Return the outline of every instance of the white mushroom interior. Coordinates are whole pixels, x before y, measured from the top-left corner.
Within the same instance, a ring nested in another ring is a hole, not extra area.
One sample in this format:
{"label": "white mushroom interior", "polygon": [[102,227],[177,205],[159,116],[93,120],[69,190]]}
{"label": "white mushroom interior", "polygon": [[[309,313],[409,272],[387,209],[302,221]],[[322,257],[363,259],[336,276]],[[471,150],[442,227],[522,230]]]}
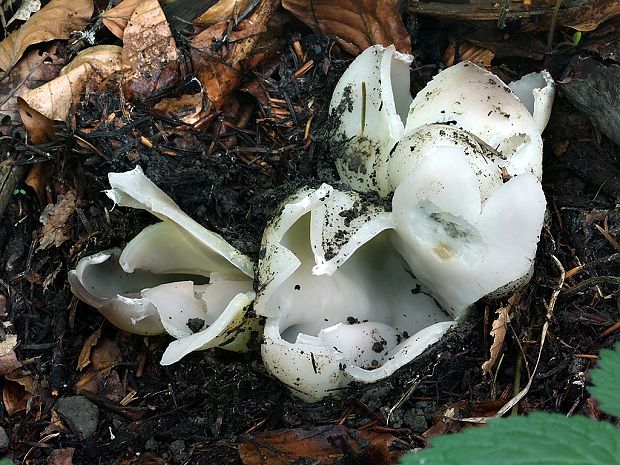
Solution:
{"label": "white mushroom interior", "polygon": [[[325,237],[314,228],[330,227],[324,221],[314,222],[314,212],[321,210],[334,194],[318,196],[308,191],[306,196],[288,203],[278,220],[265,232],[264,243],[267,251],[259,263],[259,271],[264,263],[275,263],[272,254],[285,254],[295,257],[295,267],[269,268],[269,273],[275,273],[266,282],[278,284],[259,291],[255,306],[257,313],[268,316],[262,353],[265,364],[273,374],[298,391],[303,397],[317,400],[332,390],[341,388],[353,380],[368,382],[387,376],[437,340],[452,325],[452,320],[436,303],[409,271],[407,265],[393,247],[386,232],[377,232],[378,228],[368,228],[372,233],[366,236],[356,249],[329,274],[317,275],[313,272],[316,262],[310,237]],[[418,333],[436,325],[432,338],[419,338]],[[278,247],[269,247],[271,241],[278,243]]]}
{"label": "white mushroom interior", "polygon": [[396,190],[393,198],[394,240],[400,252],[407,261],[416,277],[430,288],[435,297],[458,318],[467,307],[485,295],[528,278],[532,267],[543,222],[546,203],[540,182],[532,174],[522,174],[503,184],[483,202],[475,173],[463,152],[456,148],[451,152],[446,152],[439,156],[425,157],[416,171],[407,177]]}
{"label": "white mushroom interior", "polygon": [[126,331],[141,334],[157,334],[165,331],[184,342],[172,343],[165,353],[165,359],[175,361],[193,350],[221,345],[240,351],[243,345],[234,345],[235,335],[240,336],[255,327],[256,322],[243,320],[253,297],[253,265],[250,259],[242,254],[218,235],[206,229],[186,215],[171,199],[145,176],[139,166],[132,171],[124,173],[110,173],[109,178],[112,189],[106,193],[120,205],[147,210],[164,221],[147,227],[128,243],[120,255],[118,250],[104,252],[82,259],[68,277],[74,293],[83,300],[98,309],[109,321]]}

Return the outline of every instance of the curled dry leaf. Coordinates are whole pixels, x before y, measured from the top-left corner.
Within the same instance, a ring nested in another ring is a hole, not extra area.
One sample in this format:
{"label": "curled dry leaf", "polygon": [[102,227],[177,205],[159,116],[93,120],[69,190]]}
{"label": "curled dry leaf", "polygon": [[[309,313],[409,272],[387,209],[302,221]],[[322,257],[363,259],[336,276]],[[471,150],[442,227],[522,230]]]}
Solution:
{"label": "curled dry leaf", "polygon": [[396,0],[344,0],[337,2],[330,0],[282,0],[282,6],[315,31],[324,34],[335,35],[340,45],[350,54],[357,55],[370,46],[376,44],[387,46],[394,44],[397,50],[404,53],[411,53],[411,45],[410,36],[405,27],[400,14],[396,9]]}
{"label": "curled dry leaf", "polygon": [[126,95],[131,99],[137,95],[144,97],[170,85],[177,80],[179,71],[178,62],[179,54],[171,31],[163,11],[157,0],[146,0],[135,9],[124,32],[122,53],[123,89]]}
{"label": "curled dry leaf", "polygon": [[229,28],[228,22],[222,22],[214,25],[199,34],[192,40],[190,52],[195,72],[208,98],[217,110],[222,108],[228,96],[239,86],[241,79],[242,64],[252,53],[258,41],[259,34],[266,31],[268,23],[279,1],[275,0],[265,0],[258,5],[250,17],[242,21],[233,28]]}
{"label": "curled dry leaf", "polygon": [[12,334],[6,334],[4,340],[0,342],[0,376],[3,376],[14,371],[22,365],[17,359],[14,349],[17,344],[17,336]]}
{"label": "curled dry leaf", "polygon": [[88,24],[94,8],[92,0],[52,0],[43,8],[36,13],[19,29],[11,34],[0,43],[0,70],[7,72],[16,64],[27,48],[31,45],[56,39],[67,39],[71,32],[81,30]]}
{"label": "curled dry leaf", "polygon": [[517,292],[512,296],[510,297],[506,306],[500,308],[495,312],[498,314],[497,318],[493,321],[490,333],[493,339],[493,342],[490,349],[490,356],[488,360],[483,363],[482,367],[483,373],[489,373],[495,364],[496,364],[501,352],[505,338],[508,323],[510,322],[510,318],[509,314],[512,309],[517,303],[521,296],[521,292]]}
{"label": "curled dry leaf", "polygon": [[112,74],[120,70],[121,47],[111,45],[101,45],[89,48],[81,52],[64,68],[60,72],[59,76],[51,81],[35,89],[26,92],[22,97],[30,107],[52,120],[63,121],[67,119],[72,108],[79,104],[87,87],[94,88],[103,82]]}
{"label": "curled dry leaf", "polygon": [[78,359],[77,367],[78,371],[81,371],[87,366],[91,363],[90,357],[92,348],[98,344],[101,333],[101,327],[88,337],[83,346]]}
{"label": "curled dry leaf", "polygon": [[46,465],[73,465],[73,459],[75,448],[70,448],[66,448],[56,449],[52,451],[47,459]]}
{"label": "curled dry leaf", "polygon": [[0,79],[0,135],[11,135],[22,123],[18,115],[17,97],[21,96],[28,91],[44,84],[55,78],[67,61],[55,53],[58,45],[54,44],[44,50],[29,50],[3,79]]}
{"label": "curled dry leaf", "polygon": [[194,24],[208,26],[235,18],[240,13],[244,12],[247,7],[251,4],[251,0],[220,0],[212,6],[200,16],[194,20]]}
{"label": "curled dry leaf", "polygon": [[56,139],[55,126],[55,122],[49,118],[35,110],[29,107],[29,106],[22,97],[18,97],[17,102],[18,110],[22,121],[33,144],[40,144],[50,142]]}
{"label": "curled dry leaf", "polygon": [[53,244],[56,248],[70,238],[69,231],[70,225],[66,223],[69,218],[76,210],[76,196],[74,191],[70,191],[63,195],[59,195],[56,204],[50,204],[46,207],[41,215],[41,221],[44,225],[41,231],[41,237],[39,246],[36,250],[44,250]]}
{"label": "curled dry leaf", "polygon": [[173,116],[187,124],[195,124],[200,118],[200,112],[202,108],[203,97],[202,93],[197,93],[195,94],[189,94],[176,98],[167,98],[163,99],[154,106],[154,109]]}
{"label": "curled dry leaf", "polygon": [[123,39],[125,29],[130,18],[142,0],[124,0],[114,7],[103,12],[100,16],[104,25],[119,39]]}
{"label": "curled dry leaf", "polygon": [[6,375],[2,393],[4,406],[6,411],[9,415],[25,410],[29,400],[35,392],[35,386],[32,377],[28,375],[25,376],[21,374],[19,369],[14,372]]}

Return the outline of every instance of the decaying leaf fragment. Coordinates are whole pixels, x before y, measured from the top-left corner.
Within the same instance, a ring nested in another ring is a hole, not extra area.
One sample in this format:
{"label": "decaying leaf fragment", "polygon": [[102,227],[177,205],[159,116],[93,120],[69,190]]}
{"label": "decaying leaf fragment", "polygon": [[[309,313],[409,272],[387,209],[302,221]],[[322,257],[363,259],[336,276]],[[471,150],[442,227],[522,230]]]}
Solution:
{"label": "decaying leaf fragment", "polygon": [[87,87],[95,87],[112,74],[120,70],[121,47],[111,45],[101,45],[86,49],[78,54],[69,65],[62,69],[58,77],[43,85],[26,93],[22,97],[30,107],[52,120],[63,121],[67,119],[72,108],[81,102],[82,95]]}
{"label": "decaying leaf fragment", "polygon": [[[341,425],[335,426],[320,426],[312,428],[298,428],[260,433],[252,436],[248,435],[242,438],[238,446],[240,457],[245,465],[284,465],[311,457],[313,463],[328,465],[336,462],[348,455],[354,463],[356,458],[365,457],[364,463],[371,463],[377,465],[385,465],[396,463],[400,454],[406,449],[407,444],[397,438],[390,433],[351,429]],[[399,451],[401,446],[406,446]]]}
{"label": "decaying leaf fragment", "polygon": [[125,29],[128,23],[130,18],[139,4],[142,3],[142,0],[124,0],[114,7],[102,13],[100,16],[104,25],[118,38],[123,39]]}
{"label": "decaying leaf fragment", "polygon": [[179,54],[167,20],[157,0],[146,0],[135,9],[123,33],[122,68],[124,80],[123,90],[130,99],[137,95],[144,97],[173,83],[178,78],[178,62]]}
{"label": "decaying leaf fragment", "polygon": [[490,333],[493,339],[493,342],[490,349],[490,358],[482,364],[482,369],[484,373],[489,373],[499,358],[502,348],[510,318],[509,314],[521,297],[521,292],[517,292],[508,299],[508,304],[505,306],[500,308],[495,312],[498,314],[497,318],[493,321]]}
{"label": "decaying leaf fragment", "polygon": [[411,46],[410,35],[406,30],[401,17],[396,8],[396,0],[345,0],[337,2],[330,0],[283,0],[281,5],[314,30],[323,34],[335,35],[338,39],[338,43],[350,54],[357,55],[370,46],[377,44],[387,46],[394,44],[398,51],[404,53],[411,53]]}
{"label": "decaying leaf fragment", "polygon": [[41,220],[44,224],[41,233],[41,237],[39,246],[37,250],[43,250],[52,245],[59,246],[70,238],[68,230],[70,226],[66,223],[69,218],[76,210],[76,195],[74,191],[70,191],[63,195],[59,195],[58,200],[56,204],[49,204],[44,210],[41,216]]}
{"label": "decaying leaf fragment", "polygon": [[241,80],[242,62],[250,57],[259,38],[259,34],[267,29],[267,24],[279,2],[275,0],[264,0],[257,7],[250,17],[242,21],[231,29],[227,21],[215,24],[198,35],[192,40],[190,52],[196,75],[201,83],[208,98],[213,104],[217,110],[221,109],[229,94],[236,90]]}
{"label": "decaying leaf fragment", "polygon": [[14,66],[29,46],[37,43],[49,41],[56,39],[67,39],[72,32],[81,30],[88,23],[94,8],[92,0],[52,0],[43,8],[36,13],[19,29],[11,34],[0,43],[0,70],[7,72]]}
{"label": "decaying leaf fragment", "polygon": [[209,26],[219,22],[226,21],[243,12],[250,4],[252,0],[219,0],[199,17],[194,20],[194,23],[200,25],[205,25]]}

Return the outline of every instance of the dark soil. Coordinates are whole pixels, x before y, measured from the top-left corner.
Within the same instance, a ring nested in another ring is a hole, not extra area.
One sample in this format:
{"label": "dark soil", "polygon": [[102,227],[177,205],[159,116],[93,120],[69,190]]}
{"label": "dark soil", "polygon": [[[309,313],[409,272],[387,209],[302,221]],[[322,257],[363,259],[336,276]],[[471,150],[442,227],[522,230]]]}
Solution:
{"label": "dark soil", "polygon": [[[4,317],[19,338],[18,357],[36,385],[26,409],[0,418],[12,441],[7,456],[33,464],[44,463],[53,449],[75,447],[74,463],[149,463],[242,464],[237,447],[247,434],[290,428],[340,424],[359,429],[383,428],[402,440],[401,447],[423,447],[423,433],[432,427],[439,432],[459,430],[463,424],[440,420],[447,405],[456,404],[459,417],[477,416],[478,410],[504,404],[526,381],[536,362],[548,302],[561,274],[552,256],[557,257],[566,271],[590,263],[584,270],[569,277],[554,310],[540,363],[529,393],[519,405],[519,411],[544,410],[603,416],[585,389],[599,349],[613,346],[619,332],[600,337],[602,332],[620,319],[618,286],[590,278],[620,275],[618,251],[594,226],[606,227],[612,237],[620,237],[617,184],[606,182],[605,172],[617,170],[620,150],[559,93],[545,138],[544,187],[550,211],[542,236],[535,273],[512,320],[501,364],[492,378],[480,372],[491,343],[489,333],[495,310],[506,302],[479,302],[469,319],[429,351],[385,381],[369,386],[353,386],[343,399],[307,404],[292,397],[280,383],[267,375],[256,352],[241,356],[216,349],[192,354],[173,366],[163,368],[158,362],[169,337],[142,338],[117,331],[94,310],[74,299],[65,277],[81,257],[109,247],[121,246],[154,219],[149,214],[113,206],[101,191],[107,188],[107,172],[125,171],[141,164],[147,175],[197,221],[220,234],[245,253],[257,258],[262,230],[283,198],[301,185],[338,182],[326,142],[328,105],[332,89],[349,60],[338,55],[329,38],[304,34],[301,44],[321,66],[314,67],[302,80],[292,77],[298,67],[292,49],[284,49],[278,60],[257,70],[270,95],[300,109],[287,119],[254,122],[265,113],[250,94],[239,94],[238,106],[253,113],[245,127],[235,127],[237,112],[220,114],[208,131],[198,131],[156,113],[148,103],[138,103],[126,116],[115,92],[89,96],[76,116],[75,128],[64,128],[58,142],[34,150],[17,139],[2,141],[6,149],[49,166],[48,201],[72,187],[78,194],[78,213],[70,218],[70,239],[60,246],[37,252],[40,205],[34,192],[24,186],[26,193],[15,195],[0,225],[0,295]],[[88,336],[102,327],[101,340],[114,341],[120,349],[123,361],[112,369],[107,387],[122,386],[122,392],[136,391],[136,400],[125,406],[105,395],[105,388],[87,397],[101,409],[97,432],[85,440],[67,431],[54,435],[52,408],[56,399],[77,394],[78,357]],[[437,21],[424,20],[415,27],[438,33],[425,35],[414,46],[420,65],[411,77],[417,89],[434,73],[443,47],[440,33],[449,30]],[[526,57],[506,57],[493,62],[500,71],[521,74],[546,67],[558,78],[568,62],[568,52],[537,61]],[[362,457],[346,454],[338,463],[362,463]],[[310,142],[304,139],[305,124],[312,115]],[[123,127],[104,122],[112,112]],[[142,135],[155,145],[151,149],[139,142]],[[49,161],[40,160],[41,149],[50,154]],[[566,291],[585,282],[580,292]]]}

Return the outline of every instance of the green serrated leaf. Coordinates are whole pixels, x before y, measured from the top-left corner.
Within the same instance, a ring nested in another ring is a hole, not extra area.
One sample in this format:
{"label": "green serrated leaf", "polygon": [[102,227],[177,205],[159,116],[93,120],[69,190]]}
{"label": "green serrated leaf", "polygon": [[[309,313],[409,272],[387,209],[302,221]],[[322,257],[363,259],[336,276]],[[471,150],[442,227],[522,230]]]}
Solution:
{"label": "green serrated leaf", "polygon": [[491,420],[487,427],[474,427],[457,434],[438,437],[431,441],[431,448],[403,457],[401,465],[620,465],[620,430],[605,422],[597,422],[581,416],[567,417],[559,414],[541,413],[533,413],[526,417],[518,416],[502,419]]}
{"label": "green serrated leaf", "polygon": [[599,355],[599,368],[591,371],[591,379],[594,385],[593,387],[589,388],[590,393],[598,400],[603,411],[613,416],[620,417],[620,351],[602,350]]}

